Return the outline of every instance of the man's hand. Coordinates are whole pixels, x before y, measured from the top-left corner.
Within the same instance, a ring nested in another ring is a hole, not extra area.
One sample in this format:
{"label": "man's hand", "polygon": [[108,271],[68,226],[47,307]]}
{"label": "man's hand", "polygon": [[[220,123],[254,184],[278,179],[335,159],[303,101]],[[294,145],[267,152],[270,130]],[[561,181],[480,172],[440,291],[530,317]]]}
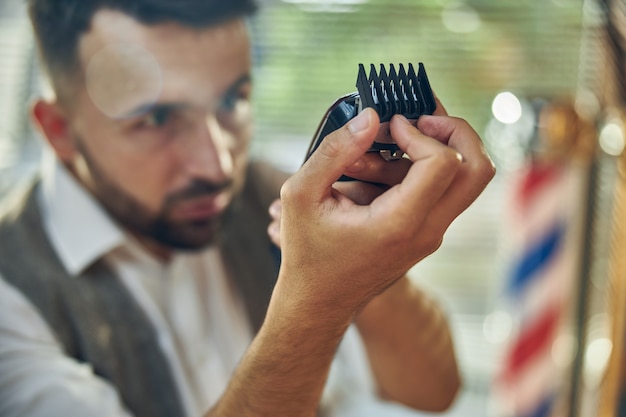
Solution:
{"label": "man's hand", "polygon": [[280,238],[283,254],[279,286],[293,296],[293,300],[301,306],[327,306],[353,313],[399,278],[417,262],[438,248],[449,225],[479,194],[494,175],[494,167],[484,151],[478,135],[465,121],[445,116],[421,116],[415,129],[403,116],[395,116],[390,123],[391,136],[410,159],[410,167],[401,182],[389,188],[367,205],[359,205],[338,190],[334,180],[346,172],[354,176],[354,167],[363,157],[378,129],[378,117],[374,111],[366,109],[345,127],[328,136],[303,167],[284,184],[281,195],[282,207]]}
{"label": "man's hand", "polygon": [[[439,411],[448,407],[458,391],[460,381],[452,339],[447,321],[439,305],[431,299],[405,276],[365,305],[355,319],[364,341],[379,391],[384,398],[400,402],[421,410]],[[431,133],[434,139],[467,155],[456,172],[453,179],[428,214],[426,222],[431,221],[440,226],[432,229],[436,237],[438,232],[442,236],[448,224],[474,200],[493,176],[494,169],[474,131],[463,120],[448,118],[444,107],[439,102],[434,116],[443,116],[438,119],[421,118],[418,126]],[[390,162],[384,160],[375,153],[365,153],[343,173],[360,181],[337,182],[332,187],[357,205],[368,205],[384,192],[404,180],[413,164],[409,159]],[[280,229],[282,205],[279,199],[269,208],[273,220],[268,232],[275,243],[280,246]],[[414,129],[394,121],[393,132],[415,137],[420,140]],[[386,256],[384,251],[378,256]]]}
{"label": "man's hand", "polygon": [[[395,283],[406,283],[404,273],[420,260],[438,248],[448,226],[479,194],[494,174],[493,166],[483,150],[479,137],[464,120],[441,116],[422,116],[415,127],[402,117],[396,115],[390,123],[390,134],[410,159],[401,162],[407,170],[377,191],[359,201],[351,191],[340,191],[335,182],[343,173],[363,180],[369,171],[367,162],[359,174],[360,161],[379,130],[379,118],[373,110],[367,109],[342,128],[329,135],[302,168],[284,184],[281,194],[280,225],[270,226],[270,233],[282,249],[282,263],[264,323],[237,369],[226,392],[209,416],[252,416],[267,415],[314,416],[338,344],[348,326],[358,316],[357,324],[364,337],[381,392],[388,397],[416,407],[421,406],[420,400],[397,390],[395,378],[406,378],[399,382],[410,386],[423,375],[407,375],[424,364],[410,357],[428,349],[429,341],[415,336],[422,328],[439,341],[449,339],[447,333],[432,332],[437,326],[420,327],[420,317],[435,324],[427,304],[402,284],[376,298]],[[451,349],[445,348],[443,354],[425,355],[428,359],[452,364],[454,376],[454,360],[447,361]],[[411,323],[411,333],[405,338],[407,326],[383,326],[395,323]],[[419,310],[416,321],[404,320]],[[395,347],[383,342],[388,339],[401,344]],[[389,310],[389,299],[400,309]],[[456,379],[452,377],[451,386],[454,393]],[[377,372],[377,365],[390,371]]]}

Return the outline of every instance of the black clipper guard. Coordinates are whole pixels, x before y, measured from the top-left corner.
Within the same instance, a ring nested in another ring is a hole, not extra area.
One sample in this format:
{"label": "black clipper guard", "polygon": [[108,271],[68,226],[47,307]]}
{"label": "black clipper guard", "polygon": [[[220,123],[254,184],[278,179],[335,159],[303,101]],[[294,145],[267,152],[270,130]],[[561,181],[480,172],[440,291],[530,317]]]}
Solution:
{"label": "black clipper guard", "polygon": [[[419,62],[417,74],[412,64],[408,65],[408,73],[401,63],[397,72],[392,63],[388,73],[382,63],[378,74],[375,67],[371,63],[369,78],[366,74],[363,64],[359,64],[356,86],[359,91],[343,96],[330,106],[320,124],[306,154],[305,162],[319,146],[326,136],[335,130],[343,126],[350,120],[360,113],[364,108],[371,107],[376,110],[380,118],[381,125],[390,121],[393,115],[402,114],[408,119],[416,119],[425,114],[432,114],[436,107],[436,102],[423,64]],[[379,152],[384,159],[389,160],[400,159],[403,155],[402,150],[390,140],[387,128],[381,130],[368,152]],[[352,180],[348,177],[343,176],[339,180]]]}

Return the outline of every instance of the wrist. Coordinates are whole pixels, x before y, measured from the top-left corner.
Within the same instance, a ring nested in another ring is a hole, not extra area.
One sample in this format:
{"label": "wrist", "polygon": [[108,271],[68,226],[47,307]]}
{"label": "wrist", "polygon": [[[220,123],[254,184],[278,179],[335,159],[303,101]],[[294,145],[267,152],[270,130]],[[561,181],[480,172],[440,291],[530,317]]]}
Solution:
{"label": "wrist", "polygon": [[325,285],[314,277],[298,272],[293,273],[281,266],[278,279],[273,291],[265,320],[271,320],[280,325],[295,326],[323,331],[339,331],[342,335],[353,320],[360,307],[357,300],[343,295],[337,291]]}
{"label": "wrist", "polygon": [[272,295],[265,320],[249,347],[236,372],[227,391],[210,416],[233,415],[242,416],[279,415],[303,417],[313,417],[317,410],[330,367],[338,346],[349,324],[337,317],[328,318],[322,314],[312,314],[312,307],[301,305],[296,297],[290,297],[278,283]]}

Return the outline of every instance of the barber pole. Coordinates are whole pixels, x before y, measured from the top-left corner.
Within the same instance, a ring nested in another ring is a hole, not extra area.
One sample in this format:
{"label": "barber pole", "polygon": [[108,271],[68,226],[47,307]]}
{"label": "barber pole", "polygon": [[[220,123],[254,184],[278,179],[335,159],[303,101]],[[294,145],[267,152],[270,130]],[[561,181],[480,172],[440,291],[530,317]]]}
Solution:
{"label": "barber pole", "polygon": [[579,206],[571,169],[567,163],[560,160],[546,161],[534,159],[520,172],[513,182],[513,196],[510,202],[507,236],[509,258],[505,288],[504,301],[514,324],[512,332],[504,350],[494,381],[493,392],[495,415],[499,417],[553,417],[567,387],[567,363],[571,354],[569,346],[557,342],[562,335],[571,316],[575,296],[577,259],[576,239],[572,235],[576,228],[576,212]]}

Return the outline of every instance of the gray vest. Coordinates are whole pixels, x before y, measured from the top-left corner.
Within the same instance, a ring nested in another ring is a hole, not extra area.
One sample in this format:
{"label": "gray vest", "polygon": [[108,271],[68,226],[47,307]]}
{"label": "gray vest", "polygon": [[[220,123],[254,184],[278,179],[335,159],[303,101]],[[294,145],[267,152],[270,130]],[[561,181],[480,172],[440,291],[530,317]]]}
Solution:
{"label": "gray vest", "polygon": [[[45,233],[35,196],[40,181],[36,181],[10,204],[0,217],[0,272],[4,279],[21,291],[39,311],[59,340],[67,355],[91,366],[96,374],[108,380],[116,387],[126,407],[137,417],[176,417],[184,414],[179,394],[167,361],[159,348],[156,332],[144,313],[109,267],[103,261],[98,261],[88,267],[80,277],[70,277],[64,269]],[[245,189],[233,203],[226,217],[221,242],[227,267],[246,303],[248,315],[254,328],[258,330],[262,322],[276,277],[278,262],[277,252],[267,237],[266,228],[269,222],[267,208],[272,199],[278,195],[278,185],[284,180],[283,176],[267,168],[254,165],[250,167]]]}

